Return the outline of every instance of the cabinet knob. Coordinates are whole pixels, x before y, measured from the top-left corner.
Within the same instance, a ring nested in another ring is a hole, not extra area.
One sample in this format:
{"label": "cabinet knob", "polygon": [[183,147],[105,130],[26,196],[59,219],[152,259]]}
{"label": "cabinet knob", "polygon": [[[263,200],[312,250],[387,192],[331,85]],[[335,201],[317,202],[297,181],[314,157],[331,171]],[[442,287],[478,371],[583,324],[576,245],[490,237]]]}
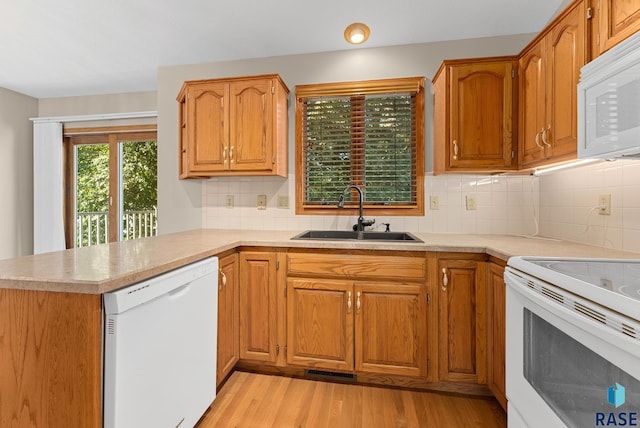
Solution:
{"label": "cabinet knob", "polygon": [[442,287],[441,287],[443,292],[446,292],[447,290],[448,282],[449,282],[446,268],[442,268],[443,278]]}

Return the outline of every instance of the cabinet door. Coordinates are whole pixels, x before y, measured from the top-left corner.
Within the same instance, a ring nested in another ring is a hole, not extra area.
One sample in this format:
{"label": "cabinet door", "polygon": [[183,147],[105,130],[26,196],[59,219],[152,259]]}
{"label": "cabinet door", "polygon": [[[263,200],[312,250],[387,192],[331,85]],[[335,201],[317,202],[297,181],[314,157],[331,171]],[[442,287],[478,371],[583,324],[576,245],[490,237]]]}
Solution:
{"label": "cabinet door", "polygon": [[486,339],[484,269],[484,263],[472,260],[444,260],[440,259],[438,265],[440,291],[439,300],[439,371],[441,380],[481,383],[486,383]]}
{"label": "cabinet door", "polygon": [[488,263],[487,282],[488,295],[487,298],[488,341],[487,345],[488,353],[488,385],[494,395],[505,411],[507,407],[507,401],[505,391],[505,370],[506,354],[505,327],[506,311],[505,307],[506,289],[504,279],[504,267],[498,265],[494,263]]}
{"label": "cabinet door", "polygon": [[353,314],[354,304],[353,287],[351,283],[343,281],[338,281],[303,279],[296,278],[287,280],[287,363],[291,365],[340,370],[353,370],[354,366],[353,355]]}
{"label": "cabinet door", "polygon": [[519,141],[521,167],[541,161],[545,158],[545,148],[542,142],[542,131],[544,130],[545,114],[545,64],[544,60],[545,50],[544,38],[533,46],[520,58],[519,65],[520,102]]}
{"label": "cabinet door", "polygon": [[418,284],[376,284],[355,284],[355,306],[356,370],[364,372],[422,377],[426,376],[426,288]]}
{"label": "cabinet door", "polygon": [[600,0],[597,12],[599,16],[599,33],[595,35],[597,48],[596,54],[600,54],[614,46],[633,34],[640,30],[640,0]]}
{"label": "cabinet door", "polygon": [[218,297],[218,331],[217,354],[217,379],[218,385],[231,372],[239,358],[239,307],[238,284],[238,257],[236,253],[223,258],[219,260]]}
{"label": "cabinet door", "polygon": [[273,161],[273,140],[272,136],[273,130],[272,79],[257,79],[245,81],[233,81],[230,86],[231,101],[230,156],[230,169],[239,171],[272,170]]}
{"label": "cabinet door", "polygon": [[276,253],[248,252],[240,252],[240,282],[239,286],[240,308],[240,359],[275,363],[277,358],[277,344],[276,257]]}
{"label": "cabinet door", "polygon": [[546,62],[547,72],[546,91],[546,112],[547,118],[542,138],[547,151],[547,157],[560,161],[574,158],[577,152],[577,86],[580,76],[580,69],[585,63],[585,34],[584,3],[579,3],[571,12],[564,16],[552,29],[546,37]]}
{"label": "cabinet door", "polygon": [[490,170],[510,168],[513,162],[512,153],[512,117],[514,105],[514,88],[513,81],[514,61],[504,61],[452,66],[450,80],[450,131],[449,164],[452,170],[459,169]]}
{"label": "cabinet door", "polygon": [[187,147],[189,158],[189,169],[192,173],[228,170],[227,160],[229,155],[227,151],[229,130],[229,113],[225,106],[228,102],[229,96],[229,85],[222,82],[210,82],[210,83],[195,85],[188,88],[186,101],[187,109]]}

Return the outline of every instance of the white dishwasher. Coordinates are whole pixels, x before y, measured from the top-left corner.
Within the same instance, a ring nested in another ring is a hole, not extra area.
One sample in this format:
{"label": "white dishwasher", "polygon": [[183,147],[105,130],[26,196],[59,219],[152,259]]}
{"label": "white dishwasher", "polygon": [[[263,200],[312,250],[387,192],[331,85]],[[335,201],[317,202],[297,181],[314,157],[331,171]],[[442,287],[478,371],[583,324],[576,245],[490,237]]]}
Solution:
{"label": "white dishwasher", "polygon": [[215,398],[216,389],[218,258],[208,258],[148,280],[104,295],[105,319],[104,386],[104,428],[177,427],[193,427]]}

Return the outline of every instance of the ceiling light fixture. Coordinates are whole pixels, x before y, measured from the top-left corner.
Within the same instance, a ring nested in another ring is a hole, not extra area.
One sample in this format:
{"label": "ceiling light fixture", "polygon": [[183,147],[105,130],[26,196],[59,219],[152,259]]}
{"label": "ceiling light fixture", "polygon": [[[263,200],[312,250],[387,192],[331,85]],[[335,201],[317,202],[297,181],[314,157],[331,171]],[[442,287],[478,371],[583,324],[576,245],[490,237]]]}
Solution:
{"label": "ceiling light fixture", "polygon": [[370,33],[370,29],[366,24],[360,23],[353,23],[346,27],[344,33],[344,37],[347,42],[353,44],[361,44],[365,42],[369,37]]}

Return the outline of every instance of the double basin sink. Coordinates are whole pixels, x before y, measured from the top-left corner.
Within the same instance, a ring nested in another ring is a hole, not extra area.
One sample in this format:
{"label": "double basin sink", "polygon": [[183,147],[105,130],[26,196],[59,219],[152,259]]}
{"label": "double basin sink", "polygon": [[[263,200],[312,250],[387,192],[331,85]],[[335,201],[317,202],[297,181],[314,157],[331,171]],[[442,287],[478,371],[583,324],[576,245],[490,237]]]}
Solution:
{"label": "double basin sink", "polygon": [[355,231],[331,230],[309,230],[290,238],[296,240],[359,240],[382,241],[405,242],[412,242],[421,243],[424,242],[412,234],[407,232],[387,232],[365,231],[361,232]]}

